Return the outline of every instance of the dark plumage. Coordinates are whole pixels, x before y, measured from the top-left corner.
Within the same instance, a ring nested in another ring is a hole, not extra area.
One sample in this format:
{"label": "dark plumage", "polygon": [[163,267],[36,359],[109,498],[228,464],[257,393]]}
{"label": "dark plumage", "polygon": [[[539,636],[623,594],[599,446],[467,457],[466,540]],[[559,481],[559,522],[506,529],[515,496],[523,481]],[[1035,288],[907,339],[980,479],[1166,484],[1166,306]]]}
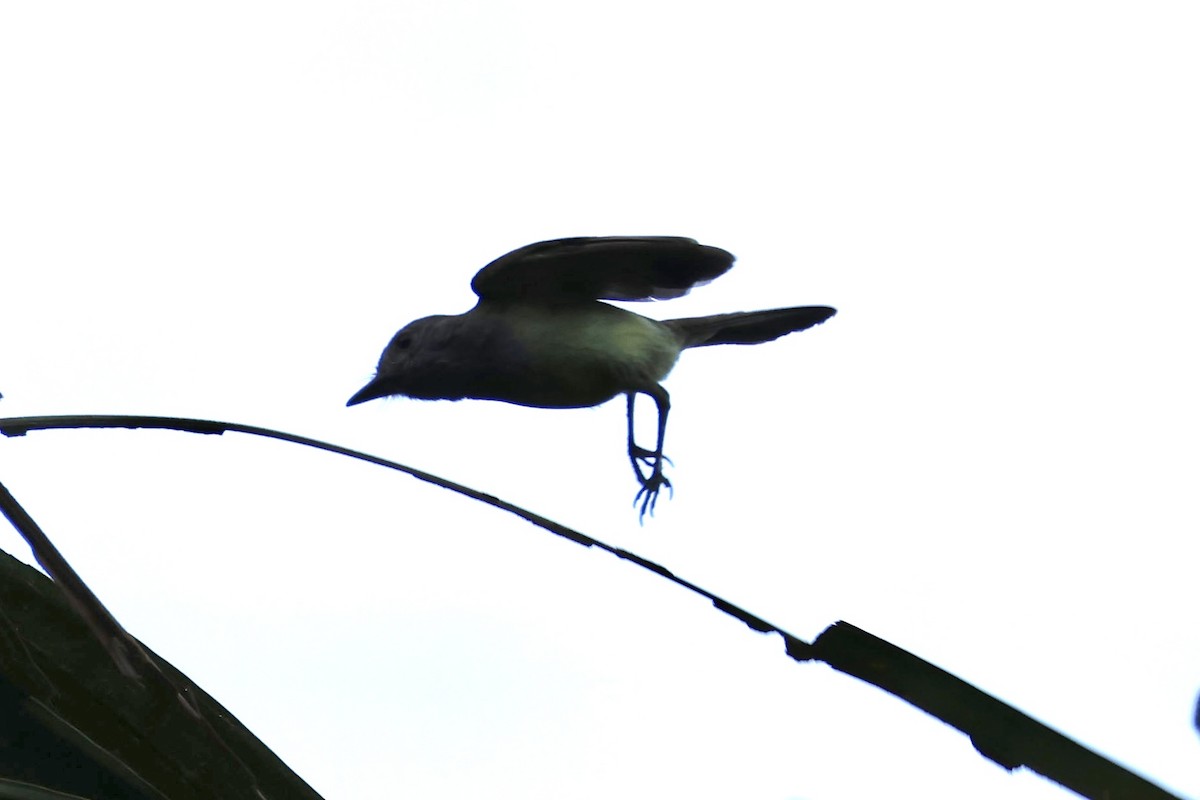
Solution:
{"label": "dark plumage", "polygon": [[[733,265],[731,253],[682,237],[582,237],[534,243],[500,257],[480,270],[471,282],[479,303],[463,315],[420,318],[399,331],[382,353],[375,377],[349,400],[348,406],[392,394],[424,399],[489,399],[536,407],[566,408],[598,405],[624,392],[627,397],[628,453],[639,482],[640,514],[653,509],[660,489],[671,486],[663,473],[663,444],[670,397],[660,384],[685,348],[722,344],[756,344],[820,324],[836,313],[831,307],[810,306],[657,321],[600,301],[672,299],[723,274]],[[636,445],[633,435],[634,396],[640,392],[654,398],[658,411],[658,437],[653,451]]]}

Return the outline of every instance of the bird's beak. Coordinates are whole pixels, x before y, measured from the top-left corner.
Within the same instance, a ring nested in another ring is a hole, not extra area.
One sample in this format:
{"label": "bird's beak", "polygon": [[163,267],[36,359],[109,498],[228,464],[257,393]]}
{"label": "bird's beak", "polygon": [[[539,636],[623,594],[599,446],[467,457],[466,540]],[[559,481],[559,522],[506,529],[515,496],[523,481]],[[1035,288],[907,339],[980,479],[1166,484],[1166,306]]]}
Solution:
{"label": "bird's beak", "polygon": [[374,399],[390,395],[394,393],[385,386],[383,381],[376,377],[364,386],[349,399],[346,404],[349,407]]}

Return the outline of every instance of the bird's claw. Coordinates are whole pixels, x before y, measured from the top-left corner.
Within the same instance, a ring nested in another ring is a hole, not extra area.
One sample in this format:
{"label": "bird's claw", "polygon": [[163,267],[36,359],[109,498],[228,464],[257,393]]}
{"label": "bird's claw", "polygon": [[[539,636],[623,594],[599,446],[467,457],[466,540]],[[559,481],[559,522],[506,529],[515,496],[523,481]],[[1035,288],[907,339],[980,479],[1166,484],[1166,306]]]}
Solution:
{"label": "bird's claw", "polygon": [[[664,486],[668,490],[669,496],[673,498],[673,487],[670,481],[663,473],[663,463],[673,463],[666,456],[640,447],[630,453],[634,460],[635,471],[641,486],[632,504],[639,507],[639,524],[643,521],[647,511],[653,516],[659,493]],[[643,462],[651,471],[648,476],[643,473],[637,462]]]}
{"label": "bird's claw", "polygon": [[669,496],[673,498],[673,488],[669,480],[660,474],[656,479],[654,475],[643,484],[642,488],[638,491],[633,504],[637,506],[640,500],[639,522],[642,522],[647,512],[653,517],[659,491],[664,487],[668,488]]}

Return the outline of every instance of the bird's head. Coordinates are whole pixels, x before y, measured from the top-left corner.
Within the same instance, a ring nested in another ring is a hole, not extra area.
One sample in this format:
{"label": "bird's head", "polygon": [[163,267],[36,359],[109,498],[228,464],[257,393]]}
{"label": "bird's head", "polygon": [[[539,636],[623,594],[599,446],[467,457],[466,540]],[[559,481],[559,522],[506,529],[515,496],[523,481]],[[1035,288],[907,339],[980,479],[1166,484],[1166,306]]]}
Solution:
{"label": "bird's head", "polygon": [[455,317],[439,315],[413,321],[396,333],[382,352],[374,378],[349,399],[347,407],[382,397],[400,395],[423,399],[452,399],[444,392],[445,373],[454,364],[448,357],[455,328],[453,323],[446,324]]}

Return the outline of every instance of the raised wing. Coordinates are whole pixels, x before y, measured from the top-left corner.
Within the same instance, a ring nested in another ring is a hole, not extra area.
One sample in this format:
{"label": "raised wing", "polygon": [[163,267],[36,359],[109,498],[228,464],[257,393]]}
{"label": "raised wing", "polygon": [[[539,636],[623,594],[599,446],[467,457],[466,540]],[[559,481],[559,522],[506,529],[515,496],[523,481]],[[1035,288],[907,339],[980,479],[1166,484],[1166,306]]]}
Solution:
{"label": "raised wing", "polygon": [[515,250],[493,261],[478,272],[472,281],[472,289],[483,299],[601,299],[633,301],[674,298],[725,273],[732,265],[734,257],[723,249],[702,245],[692,239],[680,237],[579,237],[538,242]]}

